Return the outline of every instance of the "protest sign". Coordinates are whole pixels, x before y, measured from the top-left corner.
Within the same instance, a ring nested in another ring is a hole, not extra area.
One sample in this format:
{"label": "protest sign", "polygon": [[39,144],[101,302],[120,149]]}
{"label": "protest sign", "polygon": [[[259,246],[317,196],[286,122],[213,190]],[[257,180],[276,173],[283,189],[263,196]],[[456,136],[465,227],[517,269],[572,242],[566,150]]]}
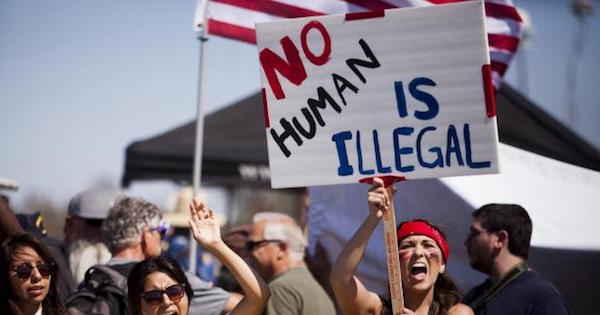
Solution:
{"label": "protest sign", "polygon": [[498,172],[497,151],[497,131],[489,55],[485,28],[483,3],[475,1],[436,6],[304,18],[257,24],[256,31],[263,86],[263,98],[272,187],[276,188],[357,182],[366,177],[393,175],[409,179],[492,173]]}

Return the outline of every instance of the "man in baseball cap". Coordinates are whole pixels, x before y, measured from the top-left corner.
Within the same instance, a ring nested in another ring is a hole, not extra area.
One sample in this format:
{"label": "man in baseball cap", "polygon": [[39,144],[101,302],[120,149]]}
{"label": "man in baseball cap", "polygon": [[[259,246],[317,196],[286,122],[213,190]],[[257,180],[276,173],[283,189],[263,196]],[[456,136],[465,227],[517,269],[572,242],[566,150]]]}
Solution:
{"label": "man in baseball cap", "polygon": [[103,221],[107,216],[109,210],[112,206],[117,194],[108,191],[98,190],[86,190],[75,195],[70,201],[64,227],[65,242],[70,243],[75,240],[80,239],[87,239],[92,241],[101,240],[100,231],[100,227]]}
{"label": "man in baseball cap", "polygon": [[101,234],[101,227],[117,197],[117,193],[105,190],[87,190],[77,194],[70,200],[64,226],[64,239],[66,246],[68,257],[69,267],[76,283],[80,283],[83,279],[85,273],[88,268],[96,264],[105,264],[112,256],[103,242]]}

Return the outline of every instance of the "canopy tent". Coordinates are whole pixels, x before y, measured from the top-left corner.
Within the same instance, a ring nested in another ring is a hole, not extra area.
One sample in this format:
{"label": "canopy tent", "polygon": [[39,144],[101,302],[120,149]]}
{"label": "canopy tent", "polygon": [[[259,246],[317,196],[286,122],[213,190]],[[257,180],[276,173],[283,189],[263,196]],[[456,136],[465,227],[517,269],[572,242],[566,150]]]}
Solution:
{"label": "canopy tent", "polygon": [[[205,127],[203,145],[204,152],[202,162],[202,181],[224,185],[257,185],[268,186],[270,177],[268,169],[268,162],[266,141],[264,129],[264,118],[262,112],[262,96],[257,93],[228,106],[205,117]],[[167,179],[182,183],[191,183],[192,179],[195,135],[196,122],[192,121],[183,125],[152,138],[132,143],[126,149],[125,171],[122,180],[122,187],[128,187],[132,181],[145,180]]]}
{"label": "canopy tent", "polygon": [[497,114],[499,137],[500,142],[563,162],[579,166],[593,170],[600,171],[600,152],[583,139],[510,86],[504,84],[496,94]]}
{"label": "canopy tent", "polygon": [[[206,116],[203,147],[204,153],[202,161],[202,182],[224,185],[269,185],[269,172],[261,93],[256,93],[229,106]],[[501,87],[496,96],[499,136],[501,142],[564,162],[595,170],[600,172],[600,153],[572,132],[506,84]],[[195,128],[195,120],[154,137],[132,143],[126,149],[125,168],[121,186],[128,187],[132,181],[166,179],[189,184],[192,180]]]}
{"label": "canopy tent", "polygon": [[[508,85],[503,85],[496,94],[501,174],[411,181],[401,183],[396,198],[398,221],[409,218],[422,217],[441,225],[447,232],[452,251],[448,269],[464,290],[482,280],[483,276],[470,268],[462,243],[470,223],[472,210],[488,202],[519,202],[527,208],[534,222],[533,246],[529,261],[532,266],[556,284],[566,298],[573,314],[587,314],[595,312],[594,298],[600,295],[600,243],[595,225],[600,222],[599,213],[594,207],[600,203],[600,153],[593,147]],[[232,186],[249,185],[269,186],[268,162],[261,95],[256,93],[206,117],[203,165],[203,182]],[[194,121],[152,138],[132,143],[127,149],[125,171],[122,181],[124,187],[137,180],[166,179],[184,183],[191,183],[195,126]],[[311,187],[311,208],[309,212],[309,239],[312,252],[319,246],[325,250],[330,262],[336,257],[342,245],[357,227],[366,210],[365,194],[367,187],[362,185]],[[375,231],[358,273],[371,290],[385,290],[386,282],[383,241],[381,231]]]}

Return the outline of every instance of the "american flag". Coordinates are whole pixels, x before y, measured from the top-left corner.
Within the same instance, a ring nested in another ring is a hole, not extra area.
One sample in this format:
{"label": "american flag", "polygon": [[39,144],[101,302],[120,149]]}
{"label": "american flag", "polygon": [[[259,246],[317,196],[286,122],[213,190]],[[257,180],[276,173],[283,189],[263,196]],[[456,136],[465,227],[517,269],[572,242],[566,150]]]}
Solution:
{"label": "american flag", "polygon": [[[334,0],[198,0],[196,16],[196,28],[206,19],[209,34],[231,38],[249,43],[256,44],[254,24],[260,22],[274,21],[279,19],[332,14],[371,11],[377,11],[395,8],[435,5],[463,1],[461,0]],[[516,9],[510,0],[485,0],[486,21],[493,81],[494,86],[498,88],[509,63],[516,51],[522,32],[522,21]]]}

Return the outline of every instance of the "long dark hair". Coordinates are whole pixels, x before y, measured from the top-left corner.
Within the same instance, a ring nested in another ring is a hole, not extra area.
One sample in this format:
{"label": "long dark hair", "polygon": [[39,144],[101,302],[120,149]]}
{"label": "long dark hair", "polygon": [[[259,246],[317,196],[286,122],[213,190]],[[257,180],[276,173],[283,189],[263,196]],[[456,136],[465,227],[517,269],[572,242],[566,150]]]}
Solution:
{"label": "long dark hair", "polygon": [[[453,280],[449,276],[444,273],[440,273],[434,285],[434,295],[432,304],[429,309],[428,315],[445,315],[452,306],[460,302],[460,294],[458,289]],[[392,306],[389,293],[386,295],[380,296],[383,306],[382,315],[392,315]]]}
{"label": "long dark hair", "polygon": [[129,274],[128,279],[128,290],[129,310],[132,315],[141,315],[141,297],[144,292],[144,278],[149,274],[153,272],[161,272],[167,274],[177,282],[185,285],[185,292],[190,303],[193,296],[193,291],[184,272],[176,261],[168,257],[162,256],[148,258],[136,264]]}
{"label": "long dark hair", "polygon": [[458,289],[456,285],[449,275],[445,273],[440,273],[438,277],[434,286],[434,296],[433,301],[428,313],[429,315],[446,314],[451,307],[456,304],[460,302],[460,294]]}
{"label": "long dark hair", "polygon": [[25,247],[30,247],[38,254],[43,261],[52,265],[49,289],[48,293],[42,302],[43,315],[60,314],[65,314],[65,308],[61,301],[58,290],[58,266],[53,256],[45,244],[35,236],[29,233],[23,233],[9,237],[2,243],[0,251],[0,288],[0,314],[13,314],[11,303],[14,307],[19,299],[16,295],[9,283],[9,269],[14,255],[16,251]]}
{"label": "long dark hair", "polygon": [[[452,306],[460,302],[460,293],[456,285],[449,275],[445,273],[439,273],[434,286],[433,300],[428,312],[428,315],[445,315]],[[383,304],[383,314],[392,314],[392,309],[391,300],[388,292],[388,295],[380,297]],[[427,224],[439,232],[444,239],[446,239],[444,232],[438,227],[425,220],[418,219],[412,221],[420,221]],[[406,221],[398,224],[397,231],[401,228],[403,224],[411,221]]]}

